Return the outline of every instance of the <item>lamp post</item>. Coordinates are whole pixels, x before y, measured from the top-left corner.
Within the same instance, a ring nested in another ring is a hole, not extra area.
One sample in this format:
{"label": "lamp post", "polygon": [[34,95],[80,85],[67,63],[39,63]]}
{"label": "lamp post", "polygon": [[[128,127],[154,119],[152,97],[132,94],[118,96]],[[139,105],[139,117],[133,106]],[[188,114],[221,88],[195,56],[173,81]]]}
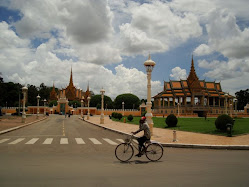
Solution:
{"label": "lamp post", "polygon": [[122,112],[123,114],[122,115],[124,116],[124,104],[125,104],[123,100],[122,105]]}
{"label": "lamp post", "polygon": [[104,96],[105,90],[103,88],[100,90],[101,96],[101,111],[100,124],[104,124]]}
{"label": "lamp post", "polygon": [[23,95],[23,106],[22,119],[22,123],[25,123],[26,119],[25,105],[26,99],[26,95],[28,88],[24,86],[22,89]]}
{"label": "lamp post", "polygon": [[87,120],[89,120],[90,112],[89,111],[89,107],[90,99],[92,99],[88,96],[87,98],[88,102],[88,109]]}
{"label": "lamp post", "polygon": [[225,97],[225,114],[229,114],[227,112],[227,100],[228,94],[226,92]]}
{"label": "lamp post", "polygon": [[151,109],[152,104],[151,101],[151,74],[153,69],[156,64],[152,59],[151,61],[151,57],[149,54],[148,61],[147,59],[144,63],[145,69],[146,67],[147,77],[147,104],[146,102],[147,111],[146,116],[149,127],[150,127],[151,135],[153,135],[153,125],[154,125],[153,123]]}
{"label": "lamp post", "polygon": [[83,119],[83,104],[84,102],[82,97],[81,102],[81,116]]}
{"label": "lamp post", "polygon": [[235,100],[235,115],[237,118],[237,101],[239,101],[235,98],[234,102]]}
{"label": "lamp post", "polygon": [[46,115],[45,104],[47,100],[46,99],[42,100],[44,101],[44,117]]}
{"label": "lamp post", "polygon": [[178,105],[178,119],[179,117],[179,109],[180,103],[176,104]]}
{"label": "lamp post", "polygon": [[37,100],[37,119],[39,119],[39,103],[40,97],[38,93]]}

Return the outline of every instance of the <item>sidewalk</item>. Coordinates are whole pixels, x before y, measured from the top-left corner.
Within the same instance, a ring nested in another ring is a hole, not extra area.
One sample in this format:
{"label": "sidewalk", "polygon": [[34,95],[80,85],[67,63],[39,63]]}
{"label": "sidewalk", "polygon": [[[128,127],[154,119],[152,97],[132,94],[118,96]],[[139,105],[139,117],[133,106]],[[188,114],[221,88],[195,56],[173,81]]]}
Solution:
{"label": "sidewalk", "polygon": [[[176,131],[176,137],[177,141],[173,143],[173,130],[164,129],[158,128],[153,128],[153,134],[152,140],[155,140],[161,143],[165,146],[176,147],[194,147],[203,148],[226,149],[249,149],[249,135],[243,135],[234,137],[230,137],[211,135],[203,134],[188,132],[180,131]],[[100,116],[91,116],[89,120],[87,120],[85,115],[85,121],[86,121],[99,126],[116,131],[130,134],[132,131],[136,131],[139,126],[126,123],[119,122],[113,121],[107,116],[105,116],[105,124],[100,124]],[[140,132],[141,133],[136,135],[140,135],[144,133]]]}
{"label": "sidewalk", "polygon": [[0,121],[0,135],[17,129],[27,126],[32,124],[43,120],[47,118],[46,116],[40,115],[38,120],[36,116],[36,115],[29,115],[31,116],[27,116],[25,123],[22,123],[22,117],[20,116],[1,116]]}

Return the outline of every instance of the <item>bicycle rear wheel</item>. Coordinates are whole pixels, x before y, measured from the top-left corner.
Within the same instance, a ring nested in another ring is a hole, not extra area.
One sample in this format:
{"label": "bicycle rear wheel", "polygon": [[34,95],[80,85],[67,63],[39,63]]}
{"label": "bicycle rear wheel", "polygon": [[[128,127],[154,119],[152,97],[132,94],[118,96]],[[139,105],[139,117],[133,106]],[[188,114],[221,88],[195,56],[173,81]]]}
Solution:
{"label": "bicycle rear wheel", "polygon": [[115,150],[115,155],[117,159],[123,162],[125,162],[131,159],[134,153],[134,151],[133,147],[129,144],[125,143],[122,143],[118,145]]}
{"label": "bicycle rear wheel", "polygon": [[149,160],[154,161],[158,161],[163,155],[163,148],[160,144],[156,143],[152,143],[148,145],[146,149],[146,156]]}

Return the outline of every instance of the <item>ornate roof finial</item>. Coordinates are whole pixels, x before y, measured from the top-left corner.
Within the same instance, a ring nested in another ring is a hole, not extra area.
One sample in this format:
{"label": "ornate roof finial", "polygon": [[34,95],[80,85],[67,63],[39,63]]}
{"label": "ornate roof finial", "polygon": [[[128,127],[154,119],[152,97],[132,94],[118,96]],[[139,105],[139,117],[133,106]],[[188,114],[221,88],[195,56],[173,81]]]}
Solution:
{"label": "ornate roof finial", "polygon": [[151,60],[151,54],[149,52],[148,60]]}
{"label": "ornate roof finial", "polygon": [[71,70],[70,81],[69,85],[73,85],[73,81],[72,70],[72,64],[71,66]]}

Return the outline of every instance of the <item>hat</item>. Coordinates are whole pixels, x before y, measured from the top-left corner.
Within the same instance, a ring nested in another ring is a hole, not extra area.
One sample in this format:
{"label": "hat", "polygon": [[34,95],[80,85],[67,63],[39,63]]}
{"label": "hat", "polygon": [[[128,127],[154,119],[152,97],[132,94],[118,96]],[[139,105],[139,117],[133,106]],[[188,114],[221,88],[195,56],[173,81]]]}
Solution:
{"label": "hat", "polygon": [[142,119],[141,120],[145,121],[146,119],[146,117],[144,116],[140,118]]}

